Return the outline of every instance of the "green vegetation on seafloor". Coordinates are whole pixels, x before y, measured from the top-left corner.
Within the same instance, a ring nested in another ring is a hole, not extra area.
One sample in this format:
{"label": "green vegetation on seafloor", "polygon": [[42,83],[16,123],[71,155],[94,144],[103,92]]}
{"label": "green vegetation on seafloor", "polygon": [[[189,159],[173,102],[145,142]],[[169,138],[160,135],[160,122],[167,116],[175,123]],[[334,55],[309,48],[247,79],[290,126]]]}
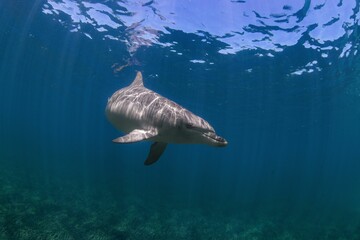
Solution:
{"label": "green vegetation on seafloor", "polygon": [[27,240],[31,239],[42,240],[87,240],[158,239],[220,239],[269,240],[275,239],[284,240],[306,239],[329,240],[335,239],[344,240],[355,240],[360,239],[360,225],[349,226],[346,228],[334,226],[314,226],[308,229],[305,225],[294,227],[278,219],[261,216],[236,217],[219,213],[207,213],[195,207],[174,207],[167,203],[158,206],[146,202],[139,197],[133,196],[115,197],[106,192],[85,190],[80,187],[75,187],[71,184],[65,188],[52,187],[45,189],[28,186],[20,180],[9,179],[3,173],[0,182],[0,240]]}

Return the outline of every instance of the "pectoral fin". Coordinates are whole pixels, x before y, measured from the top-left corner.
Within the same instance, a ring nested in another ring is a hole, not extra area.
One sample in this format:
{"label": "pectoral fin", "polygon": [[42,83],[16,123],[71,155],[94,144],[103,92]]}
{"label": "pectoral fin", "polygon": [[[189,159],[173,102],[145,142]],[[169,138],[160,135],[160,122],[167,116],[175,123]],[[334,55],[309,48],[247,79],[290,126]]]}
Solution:
{"label": "pectoral fin", "polygon": [[135,129],[128,134],[124,136],[111,140],[115,143],[130,143],[146,140],[157,135],[157,131],[152,129],[153,130],[147,130]]}
{"label": "pectoral fin", "polygon": [[150,151],[147,158],[144,163],[146,165],[150,165],[156,162],[160,157],[166,148],[167,144],[168,143],[160,142],[154,142],[151,146]]}

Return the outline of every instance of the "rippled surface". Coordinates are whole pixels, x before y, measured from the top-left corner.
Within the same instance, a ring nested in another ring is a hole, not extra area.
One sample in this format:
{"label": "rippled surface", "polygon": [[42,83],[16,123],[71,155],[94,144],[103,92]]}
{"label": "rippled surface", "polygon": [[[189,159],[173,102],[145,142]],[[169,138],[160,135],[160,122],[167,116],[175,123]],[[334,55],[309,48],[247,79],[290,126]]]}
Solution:
{"label": "rippled surface", "polygon": [[[132,54],[138,47],[145,46],[160,45],[166,47],[176,47],[177,43],[159,41],[160,35],[169,34],[174,30],[195,34],[201,36],[203,41],[209,43],[208,38],[222,42],[227,45],[218,51],[223,54],[235,53],[247,49],[261,49],[277,51],[281,51],[286,47],[293,46],[300,42],[307,48],[314,48],[325,52],[333,49],[331,42],[347,38],[358,24],[359,18],[359,4],[354,0],[349,0],[344,5],[342,0],[336,1],[277,1],[273,2],[267,1],[222,1],[213,0],[204,2],[200,0],[172,1],[115,1],[104,3],[93,3],[93,1],[78,1],[72,0],[58,1],[48,0],[43,7],[43,13],[50,15],[72,31],[78,31],[84,33],[90,38],[94,37],[92,31],[84,29],[89,26],[94,30],[104,39],[111,39],[124,42]],[[343,46],[343,49],[339,49],[341,56],[352,53],[357,49],[357,45],[353,46]],[[70,21],[66,21],[64,15],[70,18]],[[305,42],[303,37],[310,37]]]}
{"label": "rippled surface", "polygon": [[[95,3],[91,1],[77,1],[73,0],[57,1],[49,0],[42,7],[42,12],[61,24],[71,32],[79,32],[91,39],[101,39],[109,42],[114,41],[118,44],[125,45],[130,56],[134,56],[139,48],[160,47],[166,49],[170,54],[185,55],[183,44],[179,39],[172,37],[175,33],[193,34],[193,41],[199,41],[205,47],[217,44],[217,54],[234,54],[244,51],[255,50],[258,57],[274,57],[274,54],[281,52],[290,47],[296,46],[311,50],[323,58],[342,58],[357,55],[359,44],[355,39],[351,40],[357,31],[359,16],[359,4],[354,0],[344,1],[278,1],[274,2],[252,1],[218,1],[214,0],[205,2],[200,0],[190,1],[110,1],[103,3]],[[293,68],[288,70],[287,75],[299,75],[321,71],[325,67],[315,59],[309,59],[309,61],[298,65],[293,64]],[[213,59],[208,59],[208,53],[205,52],[191,59],[182,58],[193,63],[208,63],[210,69],[214,63]],[[330,59],[326,65],[330,66],[334,60]]]}

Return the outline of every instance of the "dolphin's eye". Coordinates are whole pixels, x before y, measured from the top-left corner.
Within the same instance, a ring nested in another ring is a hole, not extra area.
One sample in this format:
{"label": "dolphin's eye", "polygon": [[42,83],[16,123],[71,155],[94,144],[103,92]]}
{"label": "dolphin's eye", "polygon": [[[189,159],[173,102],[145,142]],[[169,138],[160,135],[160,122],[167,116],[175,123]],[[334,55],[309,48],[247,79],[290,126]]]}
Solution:
{"label": "dolphin's eye", "polygon": [[185,124],[185,127],[189,129],[191,129],[195,127],[191,124]]}

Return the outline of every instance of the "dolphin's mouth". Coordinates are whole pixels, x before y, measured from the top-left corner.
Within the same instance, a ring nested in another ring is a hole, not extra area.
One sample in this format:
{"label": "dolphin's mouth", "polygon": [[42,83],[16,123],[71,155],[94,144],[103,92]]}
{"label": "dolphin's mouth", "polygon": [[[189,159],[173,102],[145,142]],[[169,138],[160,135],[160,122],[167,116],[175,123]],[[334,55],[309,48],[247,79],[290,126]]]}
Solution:
{"label": "dolphin's mouth", "polygon": [[228,143],[225,139],[217,135],[213,132],[205,132],[207,133],[203,133],[203,137],[204,136],[211,140],[218,146],[226,146]]}

